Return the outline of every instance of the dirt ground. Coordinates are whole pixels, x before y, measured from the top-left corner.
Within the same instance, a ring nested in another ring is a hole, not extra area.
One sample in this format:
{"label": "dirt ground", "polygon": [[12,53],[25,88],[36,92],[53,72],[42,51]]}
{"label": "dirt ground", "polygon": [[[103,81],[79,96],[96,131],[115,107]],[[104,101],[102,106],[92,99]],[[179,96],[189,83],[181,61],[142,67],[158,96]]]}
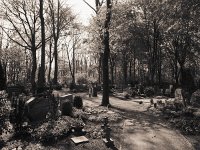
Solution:
{"label": "dirt ground", "polygon": [[[179,131],[171,128],[162,117],[159,112],[155,111],[149,111],[155,109],[150,106],[150,99],[131,99],[125,100],[119,99],[115,97],[110,97],[110,102],[112,106],[113,111],[117,111],[123,116],[123,120],[121,125],[122,131],[119,135],[120,137],[119,145],[118,149],[123,150],[123,149],[132,150],[147,150],[151,149],[174,150],[186,150],[199,149],[199,145],[198,142],[197,137],[188,136],[186,137],[182,135]],[[100,104],[101,100],[101,95],[98,95],[98,98],[89,98],[85,95],[84,104],[90,106],[96,106],[96,107]],[[162,99],[154,99],[154,101],[160,100]]]}

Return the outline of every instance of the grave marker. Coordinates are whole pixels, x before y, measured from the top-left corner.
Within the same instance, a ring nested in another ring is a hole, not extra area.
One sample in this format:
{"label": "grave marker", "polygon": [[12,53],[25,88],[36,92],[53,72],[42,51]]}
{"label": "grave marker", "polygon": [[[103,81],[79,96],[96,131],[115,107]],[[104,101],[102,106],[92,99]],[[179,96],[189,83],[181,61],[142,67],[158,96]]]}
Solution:
{"label": "grave marker", "polygon": [[90,141],[84,136],[79,136],[77,137],[71,138],[72,141],[76,144],[85,143]]}
{"label": "grave marker", "polygon": [[26,100],[25,106],[27,113],[27,115],[31,122],[32,121],[40,121],[47,118],[46,117],[47,114],[50,110],[50,103],[48,98],[39,97],[41,98],[39,98],[34,97],[30,98],[27,102]]}

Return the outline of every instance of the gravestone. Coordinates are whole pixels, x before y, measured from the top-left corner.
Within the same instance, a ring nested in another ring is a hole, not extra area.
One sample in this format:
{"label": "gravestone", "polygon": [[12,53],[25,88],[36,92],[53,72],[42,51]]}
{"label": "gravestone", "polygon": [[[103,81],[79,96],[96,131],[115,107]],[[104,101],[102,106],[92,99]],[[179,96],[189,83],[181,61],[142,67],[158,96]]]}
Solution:
{"label": "gravestone", "polygon": [[92,87],[92,97],[97,97],[97,88],[96,87]]}
{"label": "gravestone", "polygon": [[8,97],[15,96],[17,96],[23,92],[23,88],[19,86],[11,86],[7,87],[7,89]]}
{"label": "gravestone", "polygon": [[73,95],[72,94],[68,94],[66,95],[60,96],[60,103],[59,101],[60,106],[60,110],[62,110],[63,104],[64,102],[65,104],[66,100],[70,101],[72,105],[73,103]]}
{"label": "gravestone", "polygon": [[170,96],[171,92],[170,89],[165,89],[164,95],[166,96]]}
{"label": "gravestone", "polygon": [[72,103],[68,100],[63,100],[62,104],[61,107],[62,105],[61,110],[61,114],[65,116],[72,116]]}
{"label": "gravestone", "polygon": [[181,88],[177,88],[175,91],[175,98],[174,103],[177,104],[181,104],[182,106],[186,106],[184,97],[183,96],[183,90]]}
{"label": "gravestone", "polygon": [[76,144],[85,143],[90,141],[84,136],[77,136],[79,137],[74,137],[70,139]]}
{"label": "gravestone", "polygon": [[46,116],[47,114],[50,110],[50,102],[48,98],[39,97],[41,98],[39,98],[33,97],[31,98],[27,101],[26,101],[25,105],[27,116],[30,120],[30,121],[34,122],[35,121],[40,121],[46,119]]}
{"label": "gravestone", "polygon": [[178,102],[182,102],[183,100],[182,89],[181,88],[177,88],[175,91],[175,101]]}

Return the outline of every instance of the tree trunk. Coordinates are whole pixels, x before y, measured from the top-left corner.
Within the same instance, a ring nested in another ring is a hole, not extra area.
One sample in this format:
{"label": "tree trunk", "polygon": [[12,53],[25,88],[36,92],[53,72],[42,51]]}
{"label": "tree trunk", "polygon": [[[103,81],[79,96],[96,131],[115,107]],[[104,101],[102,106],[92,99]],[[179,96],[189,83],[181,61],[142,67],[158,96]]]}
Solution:
{"label": "tree trunk", "polygon": [[161,85],[161,81],[162,77],[161,79],[162,71],[161,73],[162,70],[161,65],[162,67],[161,54],[161,48],[159,48],[159,54],[158,58],[159,56],[158,62],[159,60],[158,67],[158,78],[159,88]]}
{"label": "tree trunk", "polygon": [[32,92],[34,94],[35,94],[36,86],[35,79],[37,67],[36,54],[36,50],[34,49],[30,52],[32,52],[32,65],[31,78]]}
{"label": "tree trunk", "polygon": [[52,58],[52,53],[51,55],[52,51],[52,43],[50,39],[49,50],[50,50],[49,55],[49,68],[48,77],[48,81],[50,84],[51,76],[51,72]]}
{"label": "tree trunk", "polygon": [[5,62],[4,64],[3,62],[4,75],[5,80],[5,84],[7,84],[7,62]]}
{"label": "tree trunk", "polygon": [[111,73],[110,71],[111,75],[111,84],[113,87],[114,81],[114,65],[110,65],[111,67],[110,66]]}
{"label": "tree trunk", "polygon": [[132,59],[129,63],[129,77],[132,81]]}
{"label": "tree trunk", "polygon": [[45,25],[43,13],[43,7],[44,1],[42,0],[40,0],[40,12],[41,28],[41,38],[42,42],[41,53],[41,73],[40,71],[41,75],[41,81],[39,81],[39,84],[41,88],[44,87],[45,83]]}
{"label": "tree trunk", "polygon": [[110,74],[111,82],[111,86],[113,86],[114,82],[114,72],[115,62],[114,57],[110,57]]}
{"label": "tree trunk", "polygon": [[102,73],[101,69],[102,67],[101,68],[102,64],[102,53],[100,53],[99,63],[98,70],[98,79],[99,85],[101,83],[101,79]]}
{"label": "tree trunk", "polygon": [[123,62],[123,76],[124,80],[123,78],[124,84],[125,87],[127,84],[127,72],[128,68],[127,63],[125,58],[122,59],[124,59]]}
{"label": "tree trunk", "polygon": [[58,78],[58,54],[57,49],[58,45],[57,47],[58,39],[56,39],[58,38],[54,39],[54,61],[55,65],[54,76],[54,81],[53,79],[54,84],[57,84],[58,80],[57,82]]}
{"label": "tree trunk", "polygon": [[104,46],[103,61],[103,67],[102,65],[103,69],[102,68],[103,72],[103,91],[102,104],[103,106],[107,106],[109,103],[109,67],[108,63],[110,54],[109,39],[109,26],[111,19],[111,10],[112,6],[111,4],[111,0],[107,0],[107,11],[106,18],[104,26],[105,31],[104,34],[103,42]]}
{"label": "tree trunk", "polygon": [[134,85],[136,80],[136,78],[135,80],[136,76],[136,63],[135,50],[134,52],[133,65],[133,73]]}
{"label": "tree trunk", "polygon": [[103,57],[103,65],[102,63],[103,70],[102,68],[103,72],[103,93],[102,104],[103,106],[107,106],[109,103],[109,70],[108,61],[110,52],[109,43],[109,33],[107,30],[105,33],[104,45],[105,47]]}
{"label": "tree trunk", "polygon": [[[72,83],[75,84],[75,44],[73,40],[73,52],[72,61],[73,65],[72,72]],[[74,37],[73,36],[73,38],[74,38]]]}

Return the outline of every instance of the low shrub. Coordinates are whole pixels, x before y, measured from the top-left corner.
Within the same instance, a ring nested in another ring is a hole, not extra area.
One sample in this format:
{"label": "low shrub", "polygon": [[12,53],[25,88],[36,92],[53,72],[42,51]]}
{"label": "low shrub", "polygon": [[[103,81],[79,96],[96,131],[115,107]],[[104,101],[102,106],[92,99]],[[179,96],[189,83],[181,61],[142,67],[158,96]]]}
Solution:
{"label": "low shrub", "polygon": [[148,97],[150,97],[154,95],[155,93],[155,91],[153,87],[146,87],[144,91],[145,95]]}
{"label": "low shrub", "polygon": [[200,107],[200,89],[199,89],[193,93],[190,100],[191,104],[195,107]]}
{"label": "low shrub", "polygon": [[55,84],[51,86],[53,87],[52,88],[56,90],[62,90],[62,85],[60,84]]}
{"label": "low shrub", "polygon": [[134,97],[138,95],[137,89],[131,87],[127,90],[128,92],[128,94],[132,97]]}
{"label": "low shrub", "polygon": [[86,78],[83,76],[79,77],[78,76],[77,83],[80,84],[87,84],[88,82],[87,78]]}

